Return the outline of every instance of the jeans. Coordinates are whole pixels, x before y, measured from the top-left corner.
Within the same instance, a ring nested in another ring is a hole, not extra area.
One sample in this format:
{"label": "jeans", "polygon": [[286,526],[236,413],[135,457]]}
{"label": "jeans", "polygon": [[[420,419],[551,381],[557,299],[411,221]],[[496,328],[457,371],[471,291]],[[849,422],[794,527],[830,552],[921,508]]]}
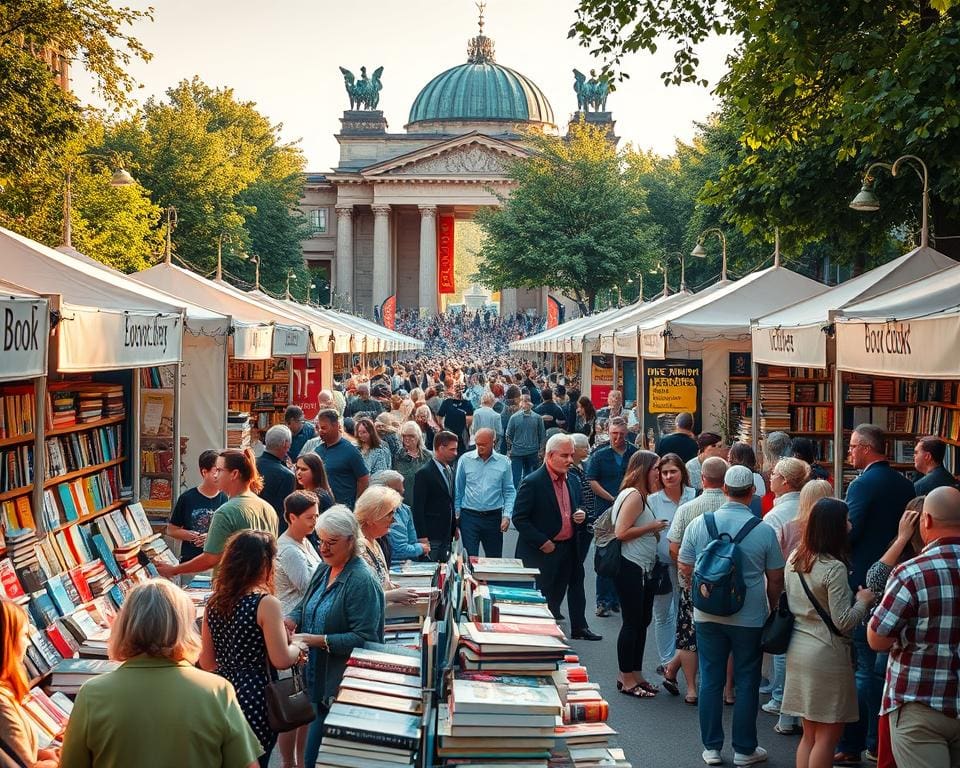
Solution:
{"label": "jeans", "polygon": [[887,655],[875,653],[867,644],[865,627],[859,626],[855,632],[853,642],[856,659],[855,678],[859,708],[859,722],[847,724],[838,746],[838,751],[859,755],[865,748],[875,752],[877,746],[878,716],[881,705]]}
{"label": "jeans", "polygon": [[523,478],[537,469],[540,463],[539,455],[537,453],[521,456],[511,456],[511,462],[514,485],[514,487],[518,489]]}
{"label": "jeans", "polygon": [[305,750],[305,765],[312,766],[317,762],[318,756],[323,734],[323,725],[326,713],[326,709],[315,703],[313,704],[317,716],[310,724],[308,732]]}
{"label": "jeans", "polygon": [[[785,684],[786,672],[786,653],[772,656],[773,675],[771,699],[782,705]],[[787,729],[795,727],[799,724],[799,718],[794,716],[780,713],[778,722],[781,728]]]}
{"label": "jeans", "polygon": [[673,588],[669,594],[655,596],[653,608],[655,636],[660,664],[665,665],[673,658],[676,652],[676,628],[679,598],[677,568],[671,564],[670,571],[670,580]]}
{"label": "jeans", "polygon": [[485,556],[497,558],[502,557],[503,547],[503,535],[500,529],[502,517],[501,512],[486,514],[481,514],[475,511],[462,509],[459,519],[459,528],[463,545],[469,556],[476,557],[480,555],[480,547],[482,543]]}
{"label": "jeans", "polygon": [[723,718],[723,690],[725,685],[728,656],[733,655],[736,702],[733,708],[732,746],[737,754],[752,754],[757,748],[757,721],[762,658],[760,647],[761,627],[744,627],[707,622],[696,622],[696,637],[700,668],[699,691],[699,717],[702,742],[705,748],[720,750],[724,743]]}

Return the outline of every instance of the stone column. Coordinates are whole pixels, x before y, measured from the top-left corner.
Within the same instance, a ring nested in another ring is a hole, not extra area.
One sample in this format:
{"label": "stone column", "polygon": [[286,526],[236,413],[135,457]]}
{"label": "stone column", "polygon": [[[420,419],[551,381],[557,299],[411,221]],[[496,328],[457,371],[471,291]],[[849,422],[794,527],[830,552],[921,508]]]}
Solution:
{"label": "stone column", "polygon": [[503,288],[501,292],[500,312],[501,316],[506,317],[516,313],[518,305],[517,302],[517,288]]}
{"label": "stone column", "polygon": [[354,306],[354,270],[352,205],[337,205],[335,209],[337,217],[337,247],[335,267],[332,271],[336,273],[336,290],[344,302],[347,309],[352,310]]}
{"label": "stone column", "polygon": [[372,277],[373,287],[373,302],[375,307],[379,307],[391,294],[391,286],[390,219],[391,209],[389,204],[376,204],[371,207],[374,215],[373,251],[373,273]]}
{"label": "stone column", "polygon": [[438,296],[437,233],[436,224],[437,205],[418,205],[420,213],[420,252],[419,275],[419,305],[421,312],[425,311],[428,316],[436,314],[438,310]]}

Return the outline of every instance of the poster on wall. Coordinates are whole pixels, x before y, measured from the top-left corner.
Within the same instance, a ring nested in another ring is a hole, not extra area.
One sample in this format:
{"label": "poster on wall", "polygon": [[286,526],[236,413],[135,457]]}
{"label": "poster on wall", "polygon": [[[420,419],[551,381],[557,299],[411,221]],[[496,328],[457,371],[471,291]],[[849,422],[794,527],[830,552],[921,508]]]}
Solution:
{"label": "poster on wall", "polygon": [[702,385],[703,365],[701,360],[643,360],[643,384],[645,393],[644,432],[648,446],[653,446],[659,441],[660,437],[673,431],[676,414],[689,411],[694,417],[694,432],[699,433],[701,429]]}
{"label": "poster on wall", "polygon": [[455,218],[453,214],[439,214],[438,219],[438,239],[437,243],[438,255],[438,294],[452,294],[456,292],[455,281],[455,261],[454,256],[455,236]]}
{"label": "poster on wall", "polygon": [[323,387],[322,382],[322,357],[293,357],[293,404],[298,406],[302,409],[307,420],[314,419],[319,409],[318,404],[318,397]]}
{"label": "poster on wall", "polygon": [[[606,407],[608,394],[613,387],[613,355],[592,355],[591,360],[591,385],[590,396],[595,408]],[[622,379],[618,371],[618,378]]]}

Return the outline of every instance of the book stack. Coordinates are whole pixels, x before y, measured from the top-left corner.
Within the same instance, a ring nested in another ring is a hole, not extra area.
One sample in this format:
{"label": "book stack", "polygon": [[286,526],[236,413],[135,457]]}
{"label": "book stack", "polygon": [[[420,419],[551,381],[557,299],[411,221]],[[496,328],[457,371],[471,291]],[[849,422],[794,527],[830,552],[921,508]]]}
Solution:
{"label": "book stack", "polygon": [[68,390],[56,390],[48,393],[47,400],[47,428],[58,429],[75,425],[77,421],[76,400],[76,393]]}
{"label": "book stack", "polygon": [[34,391],[32,386],[18,386],[0,390],[0,440],[28,436],[33,432],[35,423],[34,398]]}
{"label": "book stack", "polygon": [[25,584],[25,589],[31,591],[42,589],[42,585],[45,575],[40,572],[40,561],[36,549],[38,543],[35,531],[29,527],[21,529],[8,529],[6,536],[8,557],[14,571],[21,584]]}
{"label": "book stack", "polygon": [[169,548],[161,533],[157,533],[145,538],[141,546],[141,552],[155,565],[163,564],[168,565],[176,565],[180,562],[175,555]]}
{"label": "book stack", "polygon": [[50,696],[38,687],[29,692],[21,704],[22,708],[26,713],[37,737],[38,746],[43,749],[54,745],[62,736],[66,728],[68,719],[73,707],[72,703],[63,693],[54,693]]}
{"label": "book stack", "polygon": [[323,725],[323,737],[316,765],[340,768],[401,768],[414,765],[422,733],[422,717],[421,658],[419,653],[368,642],[364,648],[355,649],[347,663],[343,681]]}
{"label": "book stack", "polygon": [[790,384],[782,382],[760,382],[760,403],[761,407],[760,422],[760,429],[762,434],[769,434],[775,431],[787,431],[791,428],[790,399]]}
{"label": "book stack", "polygon": [[871,400],[872,388],[869,381],[851,381],[844,385],[844,399],[846,404],[859,403],[869,403]]}
{"label": "book stack", "polygon": [[104,417],[104,400],[101,391],[83,389],[78,392],[77,403],[77,421],[80,423],[87,423],[100,420]]}
{"label": "book stack", "polygon": [[521,559],[513,558],[502,558],[470,557],[470,565],[474,579],[481,584],[494,584],[507,586],[532,587],[539,572],[536,568],[525,568]]}
{"label": "book stack", "polygon": [[459,626],[461,667],[469,671],[482,671],[504,674],[533,674],[554,671],[569,652],[569,647],[564,641],[562,631],[555,623],[503,623],[462,622]]}
{"label": "book stack", "polygon": [[546,604],[546,599],[537,589],[525,587],[507,587],[499,585],[479,585],[472,595],[473,601],[469,608],[471,612],[478,620],[487,622],[496,621],[517,622],[517,617],[527,617],[545,619],[550,625],[555,623]]}
{"label": "book stack", "polygon": [[250,413],[243,411],[236,411],[232,410],[228,412],[227,423],[227,448],[243,448],[249,446],[250,442]]}
{"label": "book stack", "polygon": [[116,669],[120,666],[118,662],[99,659],[79,659],[65,658],[53,668],[49,690],[71,695],[75,695],[85,682],[98,676]]}

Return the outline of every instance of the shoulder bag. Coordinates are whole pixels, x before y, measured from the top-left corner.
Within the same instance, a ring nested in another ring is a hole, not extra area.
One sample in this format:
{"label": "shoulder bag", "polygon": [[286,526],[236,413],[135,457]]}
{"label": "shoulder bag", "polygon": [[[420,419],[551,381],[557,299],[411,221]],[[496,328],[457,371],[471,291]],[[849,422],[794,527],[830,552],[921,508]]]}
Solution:
{"label": "shoulder bag", "polygon": [[671,594],[673,590],[673,585],[670,576],[669,565],[658,558],[650,572],[647,583],[648,587],[652,589],[654,595],[664,595]]}
{"label": "shoulder bag", "polygon": [[593,524],[595,543],[594,569],[598,575],[614,579],[619,573],[621,556],[621,541],[616,537],[615,530],[616,515],[627,496],[617,498],[612,506],[602,513]]}
{"label": "shoulder bag", "polygon": [[294,730],[313,721],[317,716],[304,684],[302,665],[294,665],[291,677],[269,682],[265,688],[268,722],[273,731],[280,733]]}
{"label": "shoulder bag", "polygon": [[785,590],[780,596],[777,607],[768,616],[762,629],[761,638],[761,650],[772,655],[778,655],[786,653],[792,636],[795,618],[789,607]]}

